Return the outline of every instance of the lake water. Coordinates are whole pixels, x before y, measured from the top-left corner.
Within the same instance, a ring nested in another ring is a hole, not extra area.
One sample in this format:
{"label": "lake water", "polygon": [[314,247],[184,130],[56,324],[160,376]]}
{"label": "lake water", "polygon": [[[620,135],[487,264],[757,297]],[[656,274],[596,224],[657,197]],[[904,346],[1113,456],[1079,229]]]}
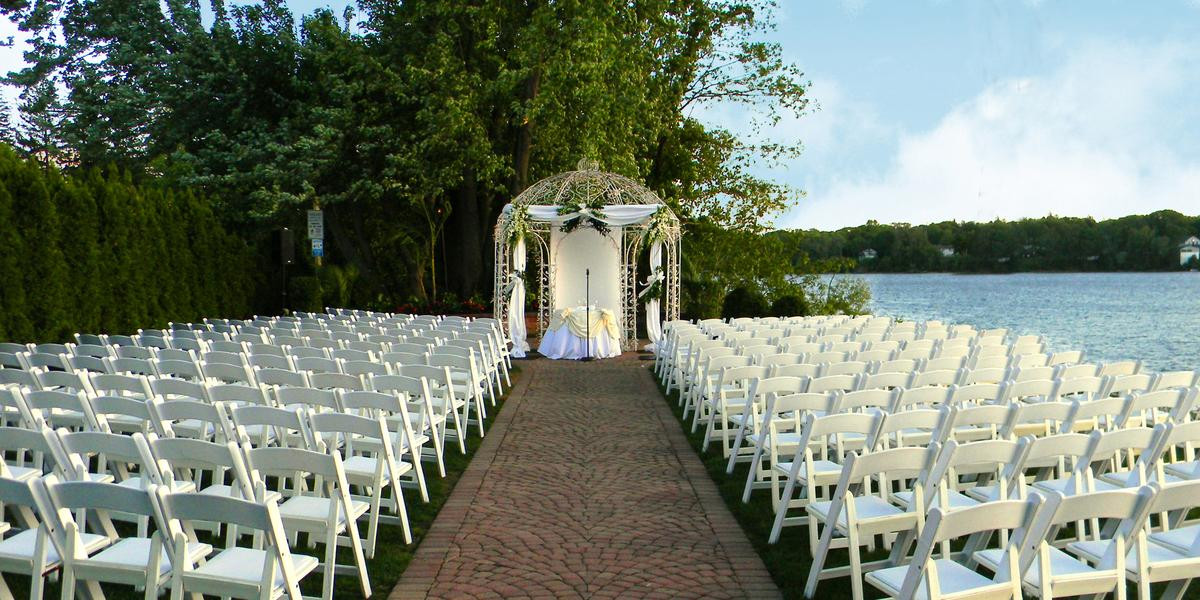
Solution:
{"label": "lake water", "polygon": [[1150,370],[1200,369],[1200,272],[1169,273],[1097,273],[982,275],[926,274],[873,274],[864,276],[872,288],[872,313],[911,320],[939,319],[948,323],[968,323],[979,329],[1003,327],[1015,332],[1044,335],[1052,350],[1084,349],[1087,361],[1141,359]]}

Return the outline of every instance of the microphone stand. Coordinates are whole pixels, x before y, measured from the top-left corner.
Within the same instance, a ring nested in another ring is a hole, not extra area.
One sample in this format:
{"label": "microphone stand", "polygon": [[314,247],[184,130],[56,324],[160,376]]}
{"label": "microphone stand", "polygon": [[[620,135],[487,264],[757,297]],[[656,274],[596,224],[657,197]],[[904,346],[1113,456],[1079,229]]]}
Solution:
{"label": "microphone stand", "polygon": [[580,359],[582,361],[590,361],[595,360],[590,351],[590,268],[585,269],[585,332],[586,336],[585,343],[585,350],[586,356]]}

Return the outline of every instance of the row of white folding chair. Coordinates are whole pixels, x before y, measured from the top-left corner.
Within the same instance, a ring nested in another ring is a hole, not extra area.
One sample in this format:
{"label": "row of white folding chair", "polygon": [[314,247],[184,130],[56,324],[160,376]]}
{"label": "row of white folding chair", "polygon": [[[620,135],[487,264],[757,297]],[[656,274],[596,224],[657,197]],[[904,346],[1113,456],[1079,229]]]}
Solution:
{"label": "row of white folding chair", "polygon": [[[1024,594],[1046,598],[1114,593],[1124,598],[1126,581],[1137,582],[1140,598],[1151,598],[1151,583],[1170,582],[1161,597],[1179,599],[1200,567],[1200,544],[1194,531],[1175,537],[1184,539],[1184,547],[1150,528],[1150,514],[1185,511],[1195,506],[1200,483],[1165,488],[1154,486],[1065,497],[1058,494],[1031,494],[1027,499],[990,502],[956,510],[934,507],[927,516],[913,555],[905,558],[909,564],[890,566],[864,574],[866,581],[889,596],[900,598],[1020,598]],[[1091,532],[1085,539],[1082,534],[1063,536],[1080,518],[1110,523],[1106,529]],[[950,552],[945,549],[957,538],[963,551]],[[816,582],[810,579],[807,595],[815,594]],[[987,548],[989,538],[1001,541],[997,547]],[[856,574],[854,592],[862,597]]]}
{"label": "row of white folding chair", "polygon": [[[821,530],[805,592],[812,598],[820,579],[850,574],[854,598],[861,598],[863,571],[882,567],[866,579],[887,592],[897,594],[905,584],[905,577],[922,577],[921,568],[903,566],[911,540],[921,537],[914,560],[924,567],[937,544],[946,562],[951,557],[948,540],[959,536],[938,532],[946,515],[963,514],[965,525],[995,510],[981,507],[1011,505],[1022,500],[1006,500],[1009,496],[980,500],[950,488],[957,477],[951,470],[951,482],[931,481],[931,471],[948,462],[947,456],[963,454],[961,465],[974,473],[980,461],[995,465],[998,458],[1020,453],[1020,442],[989,442],[961,445],[948,441],[949,448],[903,448],[868,454],[849,454],[831,499],[807,506],[810,531]],[[1185,512],[1199,503],[1195,496],[1200,489],[1195,482],[1165,488],[1153,483],[1142,487],[1070,490],[1067,494],[1049,488],[1015,496],[1036,504],[1048,497],[1056,508],[1037,521],[1026,515],[1019,526],[1006,520],[971,526],[976,530],[1001,530],[1001,549],[985,549],[987,538],[971,540],[960,551],[968,567],[976,560],[999,574],[993,581],[967,569],[926,573],[934,586],[926,597],[938,597],[938,579],[945,576],[946,592],[963,592],[967,584],[988,587],[1006,581],[1019,598],[1019,584],[1028,592],[1045,598],[1115,591],[1122,596],[1126,577],[1139,583],[1142,597],[1149,598],[1150,571],[1124,564],[1130,540],[1142,545],[1148,516],[1157,512]],[[1149,539],[1166,540],[1167,558],[1177,560],[1191,552],[1191,572],[1175,568],[1173,578],[1193,578],[1199,557],[1198,528],[1152,532]],[[901,536],[888,559],[864,566],[860,557],[860,546],[873,545],[875,536]],[[850,568],[825,568],[828,553],[835,547],[847,547],[851,555]],[[1059,530],[1072,523],[1081,528],[1071,538],[1059,539]],[[897,481],[911,488],[903,497],[894,492]],[[1148,566],[1149,554],[1142,546],[1140,566]],[[930,523],[923,523],[922,515],[929,510]],[[1120,523],[1100,527],[1099,520]]]}
{"label": "row of white folding chair", "polygon": [[[1160,398],[1130,396],[1126,399],[1111,399],[1114,407],[1105,413],[1106,423],[1088,422],[1102,415],[1087,412],[1088,405],[1079,402],[1030,405],[955,407],[888,412],[883,408],[888,399],[880,394],[857,392],[838,399],[818,394],[793,394],[770,399],[749,438],[756,447],[742,498],[748,502],[752,489],[770,487],[775,508],[790,491],[780,494],[779,478],[796,478],[806,486],[804,498],[810,498],[822,475],[827,486],[830,475],[837,475],[837,458],[850,451],[933,443],[1011,440],[1031,436],[1038,438],[1083,431],[1129,435],[1130,428],[1156,423],[1156,414],[1164,416],[1160,426],[1189,436],[1171,440],[1162,437],[1163,450],[1200,440],[1200,432],[1192,422],[1174,420],[1195,397],[1195,393],[1159,392]],[[1197,471],[1192,446],[1178,449],[1179,458],[1170,469],[1189,476]],[[1147,453],[1146,469],[1153,472],[1163,451],[1157,450]],[[998,464],[1017,465],[1021,462],[1010,456]],[[790,507],[803,507],[804,501],[792,501]],[[1157,479],[1167,482],[1160,468]]]}
{"label": "row of white folding chair", "polygon": [[[1054,383],[1038,391],[1046,394],[1044,401],[1033,403],[1018,402],[1005,385],[978,384],[966,386],[878,389],[871,390],[847,389],[850,382],[834,377],[806,381],[802,378],[779,377],[758,379],[751,377],[741,396],[729,400],[726,389],[721,391],[719,405],[709,414],[704,449],[715,433],[721,434],[724,455],[729,461],[727,469],[731,473],[735,464],[761,455],[764,427],[778,419],[798,425],[805,412],[785,403],[784,415],[771,413],[772,398],[782,396],[793,402],[805,402],[818,407],[806,410],[827,413],[867,410],[895,414],[916,409],[951,407],[972,414],[976,426],[990,422],[992,432],[1008,436],[1065,431],[1120,428],[1128,425],[1188,421],[1200,394],[1200,388],[1180,388],[1130,394],[1123,396],[1072,396],[1058,394]],[[737,424],[736,437],[730,445],[728,423]],[[728,415],[736,418],[718,420],[718,415]],[[742,444],[760,444],[752,450]],[[752,469],[752,476],[763,473]]]}
{"label": "row of white folding chair", "polygon": [[[400,395],[409,405],[415,419],[418,434],[429,436],[434,445],[427,458],[436,461],[440,472],[444,475],[444,446],[448,428],[457,441],[461,452],[465,452],[465,425],[468,410],[473,406],[476,412],[476,423],[482,423],[483,407],[479,400],[460,401],[450,374],[447,369],[427,366],[403,367],[405,374],[369,376],[364,379],[335,374],[313,374],[308,381],[318,389],[302,387],[198,383],[169,378],[155,379],[97,375],[88,380],[62,373],[52,374],[51,382],[61,384],[56,390],[0,389],[0,404],[8,421],[34,426],[41,422],[78,429],[145,431],[157,403],[184,400],[215,404],[274,406],[310,405],[338,409],[339,394],[368,390]],[[155,430],[161,435],[167,435],[162,427]]]}
{"label": "row of white folding chair", "polygon": [[[414,435],[406,420],[404,437],[390,433],[381,411],[365,416],[341,412],[314,412],[305,407],[292,410],[258,406],[245,406],[228,409],[236,432],[233,441],[207,441],[203,439],[159,437],[153,433],[126,436],[100,431],[71,432],[41,427],[44,446],[29,441],[28,430],[5,428],[4,450],[20,453],[33,453],[29,463],[4,468],[6,477],[15,474],[24,479],[52,470],[35,462],[37,453],[49,450],[54,460],[54,472],[71,480],[116,481],[126,486],[143,487],[148,481],[167,486],[174,491],[190,491],[251,499],[251,493],[264,485],[251,457],[257,448],[279,448],[335,453],[344,459],[346,468],[337,467],[353,486],[361,487],[367,495],[354,497],[369,509],[367,556],[373,555],[386,489],[391,491],[388,501],[392,521],[401,525],[406,543],[412,542],[401,486],[417,483],[427,499],[417,462],[404,462],[404,454],[420,457],[412,452]],[[368,398],[364,401],[378,405],[380,399]],[[349,401],[362,404],[364,399],[351,397]],[[228,426],[223,422],[215,422],[215,429]],[[97,464],[89,459],[94,456],[101,458]]]}
{"label": "row of white folding chair", "polygon": [[[340,515],[353,515],[360,510],[345,493],[344,482],[336,477],[336,457],[309,453],[301,463],[293,456],[283,457],[288,464],[323,478],[317,485],[330,491],[323,497],[302,497],[310,514],[319,502],[331,506],[326,515],[288,514],[274,502],[254,502],[236,498],[168,492],[165,486],[152,485],[142,488],[87,481],[60,482],[54,475],[31,481],[0,480],[0,499],[40,515],[12,540],[23,538],[26,543],[13,545],[0,570],[25,573],[34,577],[31,597],[40,599],[46,576],[61,567],[65,598],[73,597],[77,583],[92,596],[103,597],[99,582],[127,584],[144,588],[148,599],[170,585],[173,597],[181,598],[184,593],[261,598],[301,598],[297,582],[322,564],[315,557],[291,554],[288,537],[301,530],[321,536],[326,546],[323,598],[332,599],[338,537],[347,538],[356,555],[355,569],[363,597],[371,595],[357,528]],[[157,522],[154,534],[120,535],[108,517],[117,510]],[[200,541],[194,531],[223,523],[230,531],[222,550]],[[270,453],[264,452],[259,461],[274,467]],[[249,547],[239,547],[247,533],[253,533]],[[88,524],[104,533],[87,533]]]}

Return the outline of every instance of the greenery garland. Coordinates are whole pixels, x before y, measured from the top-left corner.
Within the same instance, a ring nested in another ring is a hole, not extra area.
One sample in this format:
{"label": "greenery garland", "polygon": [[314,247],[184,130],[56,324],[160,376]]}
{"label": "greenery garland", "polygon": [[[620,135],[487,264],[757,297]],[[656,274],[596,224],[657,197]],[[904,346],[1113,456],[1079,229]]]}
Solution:
{"label": "greenery garland", "polygon": [[559,229],[564,233],[570,233],[582,225],[590,226],[602,235],[607,236],[610,232],[608,225],[603,221],[606,217],[603,211],[604,206],[602,198],[597,197],[588,199],[585,204],[574,198],[565,199],[556,210],[559,215],[565,215],[587,211],[565,221]]}

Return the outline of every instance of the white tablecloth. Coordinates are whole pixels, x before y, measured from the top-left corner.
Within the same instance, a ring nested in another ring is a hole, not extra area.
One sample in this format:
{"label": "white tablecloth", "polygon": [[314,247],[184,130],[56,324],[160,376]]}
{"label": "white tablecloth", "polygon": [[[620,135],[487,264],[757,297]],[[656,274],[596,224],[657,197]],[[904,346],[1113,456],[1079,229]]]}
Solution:
{"label": "white tablecloth", "polygon": [[[588,345],[580,326],[587,323],[586,317],[589,313],[583,306],[561,310],[553,319],[551,327],[544,335],[537,351],[550,359],[577,359],[588,356]],[[591,335],[590,356],[597,358],[609,358],[619,356],[621,352],[619,340],[613,333],[617,331],[612,312],[604,309],[599,310],[593,307],[590,312],[591,319],[590,330]],[[579,335],[574,331],[580,329]]]}

